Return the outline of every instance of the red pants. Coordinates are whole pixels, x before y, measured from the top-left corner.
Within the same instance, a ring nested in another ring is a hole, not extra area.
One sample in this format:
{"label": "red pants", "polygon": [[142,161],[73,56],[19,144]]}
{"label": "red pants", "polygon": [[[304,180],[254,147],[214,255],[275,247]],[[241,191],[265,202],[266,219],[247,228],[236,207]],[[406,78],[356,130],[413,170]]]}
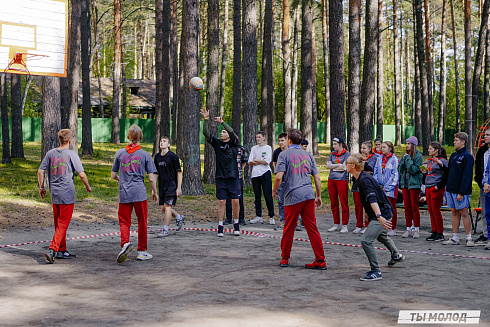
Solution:
{"label": "red pants", "polygon": [[71,220],[74,208],[74,204],[53,204],[54,224],[55,228],[55,232],[51,244],[49,248],[54,250],[56,252],[62,252],[66,251],[66,233]]}
{"label": "red pants", "polygon": [[321,237],[316,224],[315,207],[315,203],[313,199],[307,200],[294,205],[284,207],[285,217],[285,225],[281,242],[282,258],[286,260],[290,258],[290,254],[292,246],[295,229],[299,214],[301,214],[302,219],[315,255],[316,260],[325,260],[323,245]]}
{"label": "red pants", "polygon": [[419,203],[419,199],[421,191],[420,189],[414,189],[402,188],[403,195],[405,212],[406,223],[406,227],[411,227],[413,222],[414,227],[420,227],[420,218]]}
{"label": "red pants", "polygon": [[328,190],[331,203],[331,207],[334,220],[334,224],[340,224],[339,197],[342,209],[342,225],[347,225],[349,221],[348,190],[348,181],[344,180],[332,180],[328,179]]}
{"label": "red pants", "polygon": [[443,188],[438,190],[434,189],[437,187],[433,186],[435,187],[426,188],[426,195],[428,210],[430,215],[432,231],[433,232],[442,234],[444,229],[443,224],[443,219],[441,211],[441,207],[443,203],[445,188]]}
{"label": "red pants", "polygon": [[[397,211],[396,202],[396,198],[388,197],[388,199],[394,210],[393,213],[392,220],[391,218],[392,225],[392,229],[395,230],[397,225]],[[396,196],[398,190],[396,188],[395,193]]]}
{"label": "red pants", "polygon": [[352,192],[353,194],[354,201],[355,205],[356,223],[356,227],[361,228],[365,227],[368,225],[369,221],[367,217],[367,214],[364,218],[363,215],[363,208],[362,203],[360,197],[360,193],[358,192]]}
{"label": "red pants", "polygon": [[133,208],[134,207],[138,221],[138,244],[137,251],[147,251],[147,214],[148,210],[147,203],[147,199],[146,201],[119,204],[118,216],[119,220],[121,235],[121,248],[125,243],[129,242],[130,231],[131,221],[131,216]]}

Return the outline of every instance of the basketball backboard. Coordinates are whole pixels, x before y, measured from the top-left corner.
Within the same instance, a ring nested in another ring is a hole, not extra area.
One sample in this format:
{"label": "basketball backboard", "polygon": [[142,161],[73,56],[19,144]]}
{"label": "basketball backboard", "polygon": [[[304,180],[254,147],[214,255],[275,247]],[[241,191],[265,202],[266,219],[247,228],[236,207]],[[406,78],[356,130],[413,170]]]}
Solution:
{"label": "basketball backboard", "polygon": [[0,0],[0,73],[10,73],[51,76],[65,77],[67,64],[68,16],[68,5],[67,0]]}

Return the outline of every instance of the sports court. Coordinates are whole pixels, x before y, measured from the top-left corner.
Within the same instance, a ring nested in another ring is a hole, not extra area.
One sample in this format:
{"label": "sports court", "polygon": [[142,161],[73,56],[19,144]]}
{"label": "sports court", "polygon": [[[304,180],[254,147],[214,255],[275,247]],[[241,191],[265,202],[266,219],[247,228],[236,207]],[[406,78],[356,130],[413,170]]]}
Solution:
{"label": "sports court", "polygon": [[[215,222],[201,223],[186,222],[185,229],[164,239],[149,235],[149,251],[155,258],[144,262],[136,261],[134,251],[123,264],[117,264],[115,259],[119,250],[119,235],[101,235],[118,231],[117,222],[89,224],[73,220],[67,237],[98,236],[68,240],[68,248],[78,256],[73,260],[57,260],[53,266],[45,264],[44,254],[49,242],[9,247],[3,245],[49,240],[52,235],[52,227],[44,230],[13,229],[2,234],[0,253],[2,285],[0,289],[2,305],[0,320],[4,326],[142,326],[342,326],[393,326],[397,324],[399,310],[445,309],[449,310],[468,309],[481,310],[480,326],[490,325],[489,305],[484,294],[489,268],[489,253],[481,247],[448,246],[424,240],[429,234],[428,216],[422,215],[421,238],[417,240],[395,237],[395,242],[407,257],[406,261],[392,268],[386,266],[390,256],[387,251],[377,250],[384,280],[372,282],[360,282],[359,277],[369,270],[362,248],[351,246],[360,244],[360,235],[326,232],[332,221],[331,215],[323,213],[318,216],[318,225],[324,244],[328,271],[304,270],[304,264],[314,260],[309,242],[300,240],[294,241],[289,268],[279,268],[281,231],[269,225],[246,225],[238,238],[226,233],[225,238],[217,238],[215,231],[205,231],[215,228]],[[297,239],[307,239],[306,231],[295,232]],[[445,216],[445,227],[449,228],[449,217]],[[149,226],[150,231],[162,226]]]}

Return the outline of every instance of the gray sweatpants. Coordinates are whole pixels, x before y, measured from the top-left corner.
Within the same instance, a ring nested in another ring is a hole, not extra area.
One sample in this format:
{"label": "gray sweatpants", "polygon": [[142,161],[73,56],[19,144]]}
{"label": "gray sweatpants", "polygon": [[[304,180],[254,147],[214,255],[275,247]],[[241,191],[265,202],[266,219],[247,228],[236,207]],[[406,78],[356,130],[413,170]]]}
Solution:
{"label": "gray sweatpants", "polygon": [[376,254],[375,249],[372,242],[376,239],[380,242],[385,245],[387,249],[391,252],[391,258],[397,258],[399,253],[399,252],[392,239],[387,236],[387,231],[381,224],[378,220],[371,220],[362,237],[361,242],[362,247],[370,263],[371,271],[380,271],[379,267]]}

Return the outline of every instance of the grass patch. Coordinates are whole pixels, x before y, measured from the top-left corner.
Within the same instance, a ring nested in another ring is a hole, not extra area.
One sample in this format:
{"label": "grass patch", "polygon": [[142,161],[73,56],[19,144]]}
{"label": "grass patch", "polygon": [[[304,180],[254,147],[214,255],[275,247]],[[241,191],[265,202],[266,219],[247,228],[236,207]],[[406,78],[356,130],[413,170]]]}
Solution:
{"label": "grass patch", "polygon": [[[41,161],[41,142],[24,142],[25,159],[12,159],[12,165],[0,164],[0,200],[12,202],[19,201],[30,201],[40,204],[50,204],[49,195],[43,200],[39,197],[37,185],[37,171]],[[76,201],[95,200],[110,203],[118,201],[118,183],[110,178],[112,164],[115,152],[124,146],[107,143],[94,143],[94,155],[90,157],[83,157],[82,162],[92,188],[93,193],[87,193],[79,178],[75,177]],[[322,182],[322,197],[325,204],[329,204],[327,185],[329,173],[325,167],[330,151],[330,146],[325,144],[319,144],[320,156],[315,157],[319,168]],[[472,208],[478,207],[479,197],[479,189],[477,184],[473,181],[473,195],[471,199]],[[214,198],[215,186],[211,184],[203,184],[207,194]],[[245,186],[244,196],[250,200],[254,197],[252,186]],[[398,146],[396,150],[396,156],[400,158],[405,151],[405,146]],[[151,153],[153,144],[143,143],[141,148]],[[183,200],[198,200],[200,197],[186,196]],[[454,153],[454,147],[446,147],[448,154]],[[349,199],[350,206],[354,206],[351,193]],[[200,145],[200,153],[204,154],[204,145]],[[152,193],[147,182],[148,194]],[[424,156],[424,163],[429,157]],[[203,162],[200,167],[203,171]],[[175,147],[171,147],[174,152]]]}

